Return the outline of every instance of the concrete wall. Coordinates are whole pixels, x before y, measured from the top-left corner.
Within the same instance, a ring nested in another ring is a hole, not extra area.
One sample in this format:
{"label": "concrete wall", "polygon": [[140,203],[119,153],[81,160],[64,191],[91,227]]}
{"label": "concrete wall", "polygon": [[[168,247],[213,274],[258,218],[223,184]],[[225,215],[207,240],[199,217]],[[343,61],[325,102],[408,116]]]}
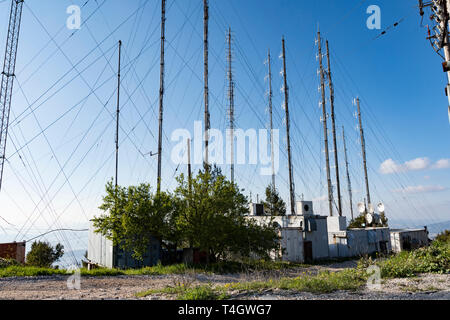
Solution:
{"label": "concrete wall", "polygon": [[390,230],[390,238],[392,249],[392,251],[397,253],[406,250],[417,249],[417,248],[429,245],[428,237],[428,233],[426,229],[409,229],[404,230]]}
{"label": "concrete wall", "polygon": [[88,260],[103,267],[112,268],[114,267],[114,260],[113,262],[114,251],[113,242],[100,234],[94,232],[94,228],[91,220],[89,228],[88,243]]}
{"label": "concrete wall", "polygon": [[295,262],[302,263],[304,262],[303,241],[303,232],[298,228],[284,228],[280,230],[281,234],[281,248],[285,250],[282,256],[282,260],[285,261]]}
{"label": "concrete wall", "polygon": [[366,229],[349,229],[346,231],[334,231],[328,233],[328,238],[330,257],[333,258],[353,257],[360,256],[377,252],[391,252],[389,228],[368,228]]}
{"label": "concrete wall", "polygon": [[305,231],[305,236],[304,241],[312,241],[312,246],[313,260],[325,259],[329,257],[328,236],[327,225],[327,221],[326,217],[315,216],[314,220],[316,227],[316,231]]}

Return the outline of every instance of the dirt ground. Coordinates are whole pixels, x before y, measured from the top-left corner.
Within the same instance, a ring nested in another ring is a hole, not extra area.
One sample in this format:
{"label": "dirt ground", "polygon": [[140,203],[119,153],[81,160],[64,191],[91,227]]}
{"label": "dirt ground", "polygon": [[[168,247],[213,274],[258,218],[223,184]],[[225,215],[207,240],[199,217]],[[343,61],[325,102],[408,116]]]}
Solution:
{"label": "dirt ground", "polygon": [[[92,300],[136,299],[136,293],[150,289],[163,288],[167,286],[174,286],[182,283],[186,285],[211,284],[222,284],[239,281],[248,281],[282,277],[295,277],[301,275],[305,272],[314,274],[321,270],[328,270],[337,271],[344,268],[352,268],[357,263],[349,261],[325,266],[316,266],[305,268],[286,270],[282,272],[260,272],[248,274],[213,275],[199,274],[152,276],[126,276],[104,277],[80,277],[80,289],[68,289],[72,286],[68,276],[37,277],[27,278],[6,278],[0,279],[0,300],[77,300],[81,299]],[[357,292],[347,292],[343,291],[327,294],[296,293],[283,291],[269,291],[254,295],[243,295],[232,297],[236,299],[261,299],[265,300],[282,299],[290,300],[295,299],[301,300],[308,299],[337,299],[341,300],[350,299],[398,299],[402,300],[419,299],[441,299],[450,300],[450,275],[426,274],[415,278],[403,279],[382,280],[381,289],[372,289],[366,288]],[[142,299],[167,299],[171,297],[160,295],[153,295]]]}

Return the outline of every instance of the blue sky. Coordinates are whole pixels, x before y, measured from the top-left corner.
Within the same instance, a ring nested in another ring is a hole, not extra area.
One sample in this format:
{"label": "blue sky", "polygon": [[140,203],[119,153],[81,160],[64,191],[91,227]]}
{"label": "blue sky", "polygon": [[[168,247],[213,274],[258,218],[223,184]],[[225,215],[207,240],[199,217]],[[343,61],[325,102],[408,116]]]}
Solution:
{"label": "blue sky", "polygon": [[[226,129],[226,29],[231,26],[233,32],[236,126],[243,129],[267,127],[268,122],[264,60],[269,48],[273,54],[274,124],[280,131],[280,171],[277,176],[277,185],[284,198],[288,200],[287,167],[283,118],[279,53],[283,34],[286,40],[295,184],[297,196],[315,200],[316,213],[328,215],[326,203],[321,200],[326,193],[325,166],[320,118],[319,100],[315,38],[319,25],[323,38],[329,40],[336,99],[337,127],[345,126],[355,203],[364,199],[362,164],[352,98],[360,97],[366,137],[372,198],[386,203],[388,217],[394,222],[407,226],[449,220],[450,212],[450,146],[447,101],[444,91],[446,78],[440,65],[441,61],[426,40],[426,28],[421,27],[416,1],[263,0],[210,0],[210,107],[212,128]],[[160,0],[59,1],[51,0],[28,0],[24,6],[8,145],[3,188],[0,194],[0,215],[12,225],[0,220],[5,232],[2,241],[28,239],[37,234],[57,227],[86,228],[88,219],[97,214],[105,182],[114,175],[114,122],[117,57],[117,40],[123,40],[119,184],[126,185],[156,181],[156,158],[141,155],[157,151],[157,119],[159,79]],[[194,121],[203,119],[203,9],[201,0],[167,0],[166,87],[164,122],[163,189],[175,188],[174,176],[186,170],[185,166],[170,162],[170,151],[176,143],[170,141],[172,131],[181,128],[193,131]],[[258,175],[259,166],[236,166],[236,180],[246,194],[261,197],[271,177]],[[82,28],[74,33],[66,28],[67,7],[72,4],[82,6]],[[67,233],[46,239],[69,243],[73,249],[86,247],[86,235]],[[339,133],[338,148],[345,215],[350,216],[341,138]],[[381,30],[369,30],[366,25],[368,5],[378,5],[381,10]],[[0,3],[0,45],[5,44],[10,1]],[[224,173],[229,174],[229,167],[223,166]],[[386,34],[377,38],[381,31],[387,29]]]}

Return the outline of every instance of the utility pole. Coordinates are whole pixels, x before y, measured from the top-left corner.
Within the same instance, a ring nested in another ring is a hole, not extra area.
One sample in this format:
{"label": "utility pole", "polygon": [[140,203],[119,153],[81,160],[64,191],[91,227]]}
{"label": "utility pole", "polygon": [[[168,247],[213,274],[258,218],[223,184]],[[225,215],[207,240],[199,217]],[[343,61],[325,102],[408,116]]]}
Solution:
{"label": "utility pole", "polygon": [[119,55],[118,70],[118,74],[117,97],[116,118],[116,137],[115,141],[116,145],[116,151],[115,172],[115,185],[117,189],[118,183],[118,169],[119,147],[119,127],[120,105],[120,95],[121,73],[121,49],[122,43],[119,39]]}
{"label": "utility pole", "polygon": [[209,106],[208,71],[208,33],[209,11],[208,0],[203,0],[204,6],[204,101],[205,105],[204,116],[204,121],[205,129],[204,127],[205,150],[205,156],[204,165],[206,170],[209,170],[208,152],[209,138],[210,121]]}
{"label": "utility pole", "polygon": [[270,137],[271,155],[272,177],[272,183],[273,191],[277,190],[276,189],[275,180],[274,155],[274,149],[273,128],[273,111],[272,100],[273,96],[272,85],[271,59],[270,50],[268,50],[268,61],[267,59],[268,67],[268,90],[269,88],[268,94],[269,110],[270,132]]}
{"label": "utility pole", "polygon": [[191,194],[192,190],[192,179],[191,162],[191,140],[189,139],[187,139],[187,147],[188,165],[188,179],[189,191]]}
{"label": "utility pole", "polygon": [[161,46],[160,69],[160,79],[159,102],[159,126],[158,149],[158,158],[157,181],[157,192],[159,195],[161,188],[161,180],[162,150],[162,146],[163,124],[163,108],[164,86],[165,48],[165,16],[166,0],[162,0],[161,3]]}
{"label": "utility pole", "polygon": [[323,112],[322,118],[324,133],[324,141],[326,161],[326,167],[327,177],[328,191],[329,213],[331,217],[333,214],[333,209],[332,205],[333,197],[329,159],[328,139],[327,116],[326,108],[325,91],[325,80],[323,64],[323,59],[321,41],[320,31],[319,30],[317,39],[318,45],[318,56],[320,68],[319,72],[320,74],[320,88],[322,100],[321,99],[322,110],[322,114]]}
{"label": "utility pole", "polygon": [[360,107],[360,100],[358,97],[356,100],[358,115],[360,132],[363,161],[364,172],[365,176],[365,181],[367,197],[367,205],[371,204],[370,194],[369,187],[368,176],[367,167],[366,154],[365,141],[363,129],[362,125],[362,121]]}
{"label": "utility pole", "polygon": [[232,61],[231,38],[231,28],[229,28],[227,40],[228,44],[228,58],[227,56],[228,64],[228,74],[229,86],[228,90],[229,104],[229,118],[230,124],[229,122],[230,130],[230,152],[231,162],[230,166],[231,170],[231,182],[234,183],[234,84],[232,70]]}
{"label": "utility pole", "polygon": [[1,191],[3,176],[4,164],[6,160],[6,146],[8,133],[9,121],[15,72],[16,61],[22,13],[23,4],[23,0],[12,0],[10,14],[4,61],[0,90],[0,189]]}
{"label": "utility pole", "polygon": [[287,146],[288,157],[289,177],[290,202],[291,210],[291,215],[295,215],[295,202],[294,185],[292,167],[291,153],[290,140],[290,123],[288,103],[289,93],[288,95],[289,89],[287,83],[286,62],[285,43],[284,36],[282,39],[282,48],[283,70],[283,79],[284,83],[283,87],[284,95],[285,100],[284,103],[286,122]]}
{"label": "utility pole", "polygon": [[342,126],[342,134],[344,149],[345,158],[346,166],[347,181],[348,185],[349,198],[351,215],[352,220],[354,219],[353,210],[352,194],[351,181],[349,171],[349,166],[347,154],[346,142],[345,137],[344,126]]}
{"label": "utility pole", "polygon": [[331,66],[330,61],[329,45],[327,39],[326,43],[327,57],[327,71],[329,88],[331,113],[332,127],[333,142],[334,154],[335,168],[336,180],[338,200],[338,210],[339,216],[342,216],[341,194],[340,183],[339,167],[338,156],[337,141],[335,123],[334,98],[334,88],[332,80]]}
{"label": "utility pole", "polygon": [[[450,0],[435,0],[429,1],[419,0],[420,15],[423,17],[425,13],[423,8],[429,7],[431,12],[429,17],[433,26],[432,25],[431,31],[428,26],[428,36],[427,38],[435,51],[444,61],[442,64],[443,70],[447,75],[447,85],[445,91],[448,98],[448,111],[449,123],[450,121],[450,52],[449,29],[448,30],[450,19]],[[444,55],[440,54],[443,50]]]}

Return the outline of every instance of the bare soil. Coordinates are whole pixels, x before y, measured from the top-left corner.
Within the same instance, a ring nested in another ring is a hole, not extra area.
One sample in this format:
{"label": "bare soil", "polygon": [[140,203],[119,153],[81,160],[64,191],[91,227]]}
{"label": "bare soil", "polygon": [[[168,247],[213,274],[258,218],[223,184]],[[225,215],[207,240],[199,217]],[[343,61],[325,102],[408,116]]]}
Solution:
{"label": "bare soil", "polygon": [[[0,279],[0,299],[5,300],[107,300],[125,299],[137,299],[136,293],[151,289],[155,289],[182,284],[188,285],[211,284],[223,284],[237,281],[241,282],[245,281],[264,280],[282,277],[295,277],[307,274],[315,274],[321,270],[337,271],[344,268],[354,268],[357,262],[349,261],[322,266],[317,266],[279,271],[245,273],[224,275],[191,274],[181,275],[146,276],[83,277],[80,278],[80,290],[69,289],[68,284],[69,276],[36,277],[22,278],[6,278]],[[344,291],[327,294],[315,294],[300,292],[274,291],[270,290],[256,295],[244,295],[234,296],[233,299],[261,299],[265,300],[282,299],[290,300],[295,299],[301,300],[308,299],[337,299],[342,300],[353,299],[398,299],[402,300],[419,299],[441,299],[450,300],[450,275],[424,274],[415,278],[382,280],[380,291],[366,288],[356,292],[348,292]],[[170,299],[174,297],[161,295],[152,295],[142,299]]]}

